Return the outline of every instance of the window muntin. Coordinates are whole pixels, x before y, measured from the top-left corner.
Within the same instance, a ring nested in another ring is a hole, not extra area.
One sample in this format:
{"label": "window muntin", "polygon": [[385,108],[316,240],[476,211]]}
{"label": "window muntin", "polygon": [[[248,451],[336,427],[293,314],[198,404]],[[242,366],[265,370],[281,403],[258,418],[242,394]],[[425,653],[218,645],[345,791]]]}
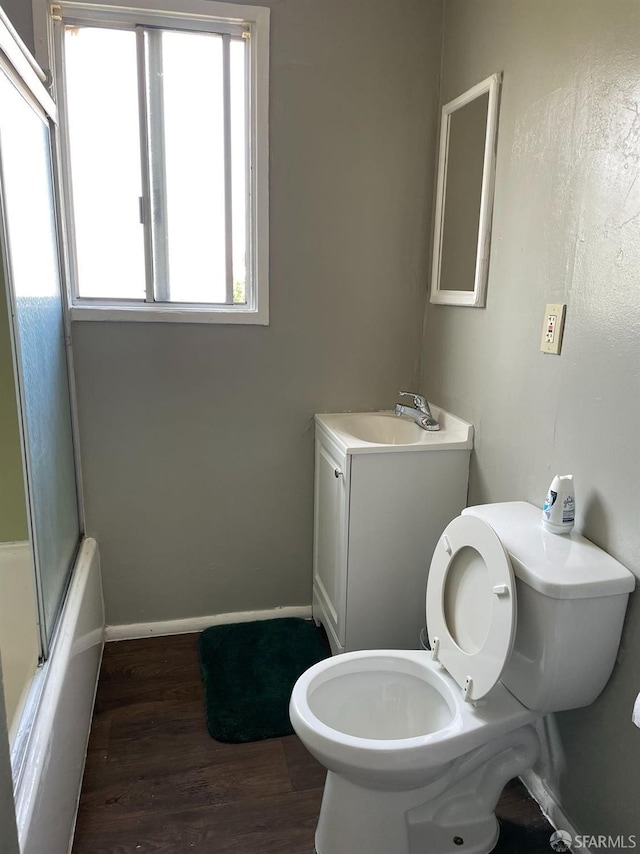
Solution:
{"label": "window muntin", "polygon": [[[267,322],[268,227],[267,182],[267,80],[268,10],[257,7],[225,6],[239,13],[250,11],[259,19],[259,49],[256,21],[221,21],[136,11],[65,2],[56,40],[59,59],[64,58],[62,113],[66,119],[66,196],[74,213],[67,221],[72,259],[72,317],[91,320],[90,309],[147,309],[145,319],[193,320],[185,312],[225,313],[225,322]],[[118,55],[118,68],[128,66],[111,81],[116,89],[122,76],[132,77],[131,40],[135,39],[136,71],[123,112],[109,115],[109,104],[119,99],[113,90],[93,99],[101,105],[84,113],[82,108],[100,83],[100,74],[109,81],[114,62],[95,49],[84,73],[70,52],[83,40],[128,44]],[[122,137],[131,137],[132,91],[137,97],[138,140],[129,145]],[[119,193],[125,170],[116,153],[127,152],[128,194]],[[70,72],[87,82],[84,93],[71,85]],[[100,134],[100,146],[87,145],[90,133]],[[84,180],[93,167],[99,174],[92,182]],[[135,154],[142,163],[133,181]],[[141,255],[147,256],[141,278]],[[102,185],[109,193],[91,192]],[[79,145],[84,124],[84,149]],[[113,311],[102,316],[117,319]]]}

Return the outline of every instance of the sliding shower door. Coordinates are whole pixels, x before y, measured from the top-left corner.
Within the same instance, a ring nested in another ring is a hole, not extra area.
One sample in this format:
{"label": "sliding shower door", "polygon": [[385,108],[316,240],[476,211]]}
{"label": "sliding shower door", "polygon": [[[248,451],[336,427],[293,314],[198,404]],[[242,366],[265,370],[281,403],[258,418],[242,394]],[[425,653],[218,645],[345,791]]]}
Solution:
{"label": "sliding shower door", "polygon": [[0,66],[0,173],[3,261],[8,281],[27,484],[30,535],[34,552],[42,658],[47,657],[51,636],[65,594],[80,538],[80,533],[59,254],[53,189],[51,138],[49,116],[27,88],[4,67]]}

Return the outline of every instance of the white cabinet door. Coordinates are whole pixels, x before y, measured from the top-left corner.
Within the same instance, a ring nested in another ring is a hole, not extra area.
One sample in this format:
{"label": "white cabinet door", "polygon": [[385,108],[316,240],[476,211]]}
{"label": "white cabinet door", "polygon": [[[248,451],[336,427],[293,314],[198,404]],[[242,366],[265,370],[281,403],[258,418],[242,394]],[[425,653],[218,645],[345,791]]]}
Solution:
{"label": "white cabinet door", "polygon": [[322,613],[315,615],[335,637],[341,646],[345,642],[345,627],[347,538],[348,520],[349,458],[335,454],[320,441],[316,441],[314,532],[314,598],[319,604]]}

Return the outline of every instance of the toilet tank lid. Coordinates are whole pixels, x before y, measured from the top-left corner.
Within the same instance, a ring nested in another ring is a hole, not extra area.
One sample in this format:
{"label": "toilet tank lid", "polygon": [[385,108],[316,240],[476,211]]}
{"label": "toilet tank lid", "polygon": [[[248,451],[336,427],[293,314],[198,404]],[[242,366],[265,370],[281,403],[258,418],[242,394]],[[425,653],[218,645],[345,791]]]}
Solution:
{"label": "toilet tank lid", "polygon": [[526,502],[505,502],[465,508],[461,513],[479,517],[495,530],[510,556],[515,576],[545,596],[561,599],[580,599],[625,594],[635,590],[635,576],[620,563],[597,546],[576,532],[560,535],[545,531],[541,523],[541,509]]}

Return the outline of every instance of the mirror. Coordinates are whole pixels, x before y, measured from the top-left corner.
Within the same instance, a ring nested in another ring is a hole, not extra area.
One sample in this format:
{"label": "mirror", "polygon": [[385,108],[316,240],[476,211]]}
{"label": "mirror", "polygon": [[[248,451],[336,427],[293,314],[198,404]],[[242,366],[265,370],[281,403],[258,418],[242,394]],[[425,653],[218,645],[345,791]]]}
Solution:
{"label": "mirror", "polygon": [[431,293],[431,303],[484,307],[489,258],[499,95],[502,74],[496,73],[442,107],[436,198]]}

